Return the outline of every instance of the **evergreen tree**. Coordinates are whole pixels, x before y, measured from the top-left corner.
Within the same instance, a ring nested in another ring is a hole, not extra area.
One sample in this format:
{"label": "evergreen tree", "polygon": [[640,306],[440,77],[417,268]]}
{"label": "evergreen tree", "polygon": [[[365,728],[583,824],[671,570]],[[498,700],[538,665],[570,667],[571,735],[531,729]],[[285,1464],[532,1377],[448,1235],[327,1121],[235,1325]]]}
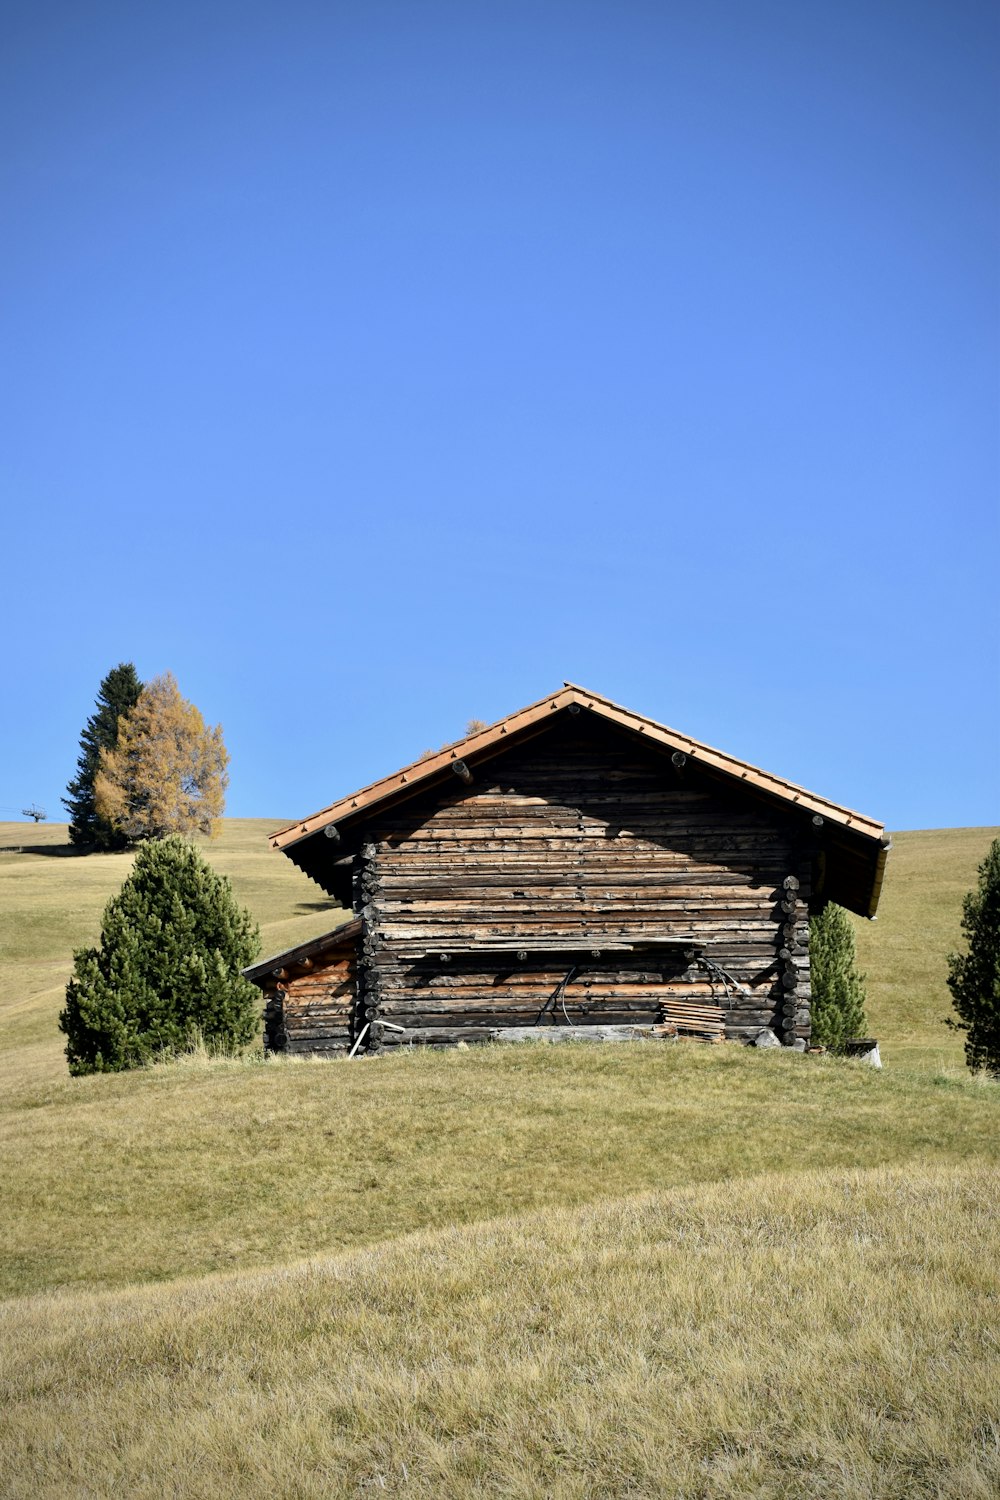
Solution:
{"label": "evergreen tree", "polygon": [[131,662],[118,664],[102,681],[97,697],[95,712],[89,719],[81,735],[77,772],[67,787],[67,797],[61,800],[70,815],[69,840],[76,848],[103,851],[125,848],[128,840],[97,813],[94,781],[100,765],[100,754],[103,749],[113,749],[117,744],[119,720],[134,708],[144,687]]}
{"label": "evergreen tree", "polygon": [[214,872],[198,849],[177,835],[141,845],[131,874],[105,908],[99,947],[78,950],[58,1026],[68,1037],[66,1052],[71,1074],[118,1071],[142,1064],[160,1054],[180,1051],[199,1034],[209,1043],[244,1044],[252,1038],[258,1025],[259,994],[240,972],[259,953],[260,935],[255,921],[235,900],[228,880]]}
{"label": "evergreen tree", "polygon": [[97,812],[130,842],[173,834],[213,834],[215,822],[223,814],[229,756],[223,743],[221,726],[207,727],[197,706],[182,698],[173,675],[168,672],[147,684],[131,712],[119,722],[117,745],[102,749],[94,784]]}
{"label": "evergreen tree", "polygon": [[812,1041],[837,1052],[849,1038],[864,1036],[867,1029],[865,1010],[865,976],[857,971],[854,933],[846,911],[829,901],[821,912],[810,919],[810,964],[812,999]]}
{"label": "evergreen tree", "polygon": [[963,903],[962,931],[968,942],[968,953],[949,955],[948,983],[959,1019],[949,1023],[965,1032],[965,1056],[968,1067],[1000,1076],[1000,838],[993,841],[978,871],[978,887],[967,894]]}

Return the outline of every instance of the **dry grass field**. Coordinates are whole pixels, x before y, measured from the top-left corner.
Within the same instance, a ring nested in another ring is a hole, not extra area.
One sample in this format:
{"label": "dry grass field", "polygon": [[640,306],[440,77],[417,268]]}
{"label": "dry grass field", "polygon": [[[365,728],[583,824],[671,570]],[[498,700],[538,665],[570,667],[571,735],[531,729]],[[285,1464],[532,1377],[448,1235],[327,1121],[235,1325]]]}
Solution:
{"label": "dry grass field", "polygon": [[997,1409],[997,1172],[966,1168],[805,1173],[600,1201],[577,1211],[556,1210],[419,1235],[328,1259],[106,1294],[53,1294],[0,1305],[0,1446],[7,1456],[7,1496],[276,1496],[587,1497],[808,1497],[812,1500],[989,1500],[1000,1486],[1000,1416]]}
{"label": "dry grass field", "polygon": [[[879,921],[858,926],[873,1028],[888,1064],[882,1073],[833,1059],[688,1044],[420,1051],[352,1064],[192,1058],[127,1075],[69,1079],[55,1025],[74,945],[95,939],[102,906],[129,868],[129,857],[68,855],[64,829],[0,824],[0,1192],[5,1209],[0,1312],[0,1496],[436,1495],[986,1497],[1000,1490],[1000,1085],[967,1075],[947,1015],[944,955],[957,941],[960,904],[994,831],[950,830],[897,835]],[[206,852],[261,921],[269,952],[327,928],[335,917],[320,891],[265,845],[266,822],[230,822]]]}
{"label": "dry grass field", "polygon": [[192,1063],[32,1086],[8,1097],[0,1114],[0,1185],[7,1214],[0,1294],[24,1293],[56,1286],[112,1287],[326,1253],[412,1232],[553,1206],[577,1206],[608,1196],[785,1171],[973,1160],[1000,1163],[997,1087],[929,1073],[883,1072],[836,1060],[684,1043],[475,1049],[438,1053],[423,1049],[359,1063]]}

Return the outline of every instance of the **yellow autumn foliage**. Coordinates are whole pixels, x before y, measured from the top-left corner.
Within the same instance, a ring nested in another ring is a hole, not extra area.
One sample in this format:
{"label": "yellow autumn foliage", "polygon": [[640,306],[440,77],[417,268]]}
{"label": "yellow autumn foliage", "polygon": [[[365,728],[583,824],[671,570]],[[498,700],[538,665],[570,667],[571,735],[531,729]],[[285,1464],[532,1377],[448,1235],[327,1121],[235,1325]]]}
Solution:
{"label": "yellow autumn foliage", "polygon": [[131,712],[119,721],[117,747],[101,751],[99,770],[93,783],[98,814],[133,841],[173,834],[213,834],[215,821],[223,815],[229,756],[223,743],[221,726],[207,727],[197,706],[182,697],[173,674],[168,671],[147,684]]}

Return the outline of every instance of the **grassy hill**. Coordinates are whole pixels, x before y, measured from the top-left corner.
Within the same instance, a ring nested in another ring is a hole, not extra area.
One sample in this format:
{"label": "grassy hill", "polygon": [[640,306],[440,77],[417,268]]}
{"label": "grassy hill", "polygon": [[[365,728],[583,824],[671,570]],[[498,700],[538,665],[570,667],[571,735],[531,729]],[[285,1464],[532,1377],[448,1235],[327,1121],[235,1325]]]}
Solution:
{"label": "grassy hill", "polygon": [[609,1497],[808,1497],[812,1500],[990,1500],[1000,1484],[996,1416],[997,1172],[969,1167],[780,1176],[614,1200],[409,1237],[335,1258],[107,1294],[51,1295],[0,1305],[0,1436],[10,1497],[98,1495],[232,1497],[390,1494],[464,1500],[470,1496],[605,1500]]}
{"label": "grassy hill", "polygon": [[[63,1040],[54,1028],[72,965],[73,948],[97,941],[104,904],[119,887],[133,864],[131,854],[75,855],[67,841],[66,825],[0,823],[0,1088],[28,1076],[39,1079],[59,1077],[64,1071]],[[276,951],[330,929],[341,910],[287,860],[270,849],[266,836],[281,820],[224,820],[220,837],[203,845],[214,866],[232,880],[240,900],[250,908],[261,925],[264,952]]]}
{"label": "grassy hill", "polygon": [[869,1019],[873,1034],[884,1041],[887,1058],[912,1066],[946,1066],[962,1061],[962,1038],[942,1023],[953,1011],[946,980],[948,952],[963,945],[960,925],[963,896],[976,884],[977,870],[999,828],[909,831],[894,834],[879,911],[874,923],[854,918],[860,964],[869,977]]}
{"label": "grassy hill", "polygon": [[[65,825],[0,823],[0,1082],[14,1079],[4,1071],[4,1057],[16,1049],[15,1076],[54,1077],[62,1072],[61,1040],[54,1029],[75,947],[96,940],[103,906],[132,866],[129,854],[75,856],[68,844]],[[856,919],[859,956],[869,978],[869,1018],[888,1061],[935,1067],[961,1064],[961,1040],[942,1024],[951,1007],[945,980],[947,952],[958,944],[962,896],[972,884],[995,829],[957,829],[896,833],[878,918],[874,923]],[[221,836],[204,847],[214,866],[232,879],[237,894],[261,923],[265,952],[276,951],[329,929],[340,913],[323,892],[267,844],[267,834],[281,819],[224,821]]]}
{"label": "grassy hill", "polygon": [[[833,1059],[684,1045],[418,1051],[361,1063],[188,1060],[127,1075],[69,1079],[55,1026],[73,946],[95,938],[103,905],[129,868],[128,856],[69,856],[64,829],[0,824],[0,1192],[6,1210],[0,1293],[0,1495],[239,1494],[988,1496],[1000,1485],[1000,1415],[997,1410],[999,1086],[966,1075],[959,1041],[939,1023],[948,1008],[943,963],[991,829],[897,835],[879,921],[858,926],[873,1025],[888,1063],[883,1074]],[[270,952],[328,928],[337,910],[263,839],[272,822],[230,822],[207,853],[261,920]]]}

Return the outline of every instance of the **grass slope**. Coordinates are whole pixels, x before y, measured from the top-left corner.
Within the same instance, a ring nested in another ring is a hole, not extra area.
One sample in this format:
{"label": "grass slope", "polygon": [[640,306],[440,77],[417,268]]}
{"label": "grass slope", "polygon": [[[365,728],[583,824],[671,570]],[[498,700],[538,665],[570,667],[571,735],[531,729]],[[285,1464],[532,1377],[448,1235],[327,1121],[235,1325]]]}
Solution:
{"label": "grass slope", "polygon": [[[361,1063],[189,1060],[128,1075],[69,1079],[55,1025],[74,946],[96,939],[102,906],[130,868],[128,856],[68,856],[63,829],[0,825],[0,1191],[5,1210],[0,1313],[0,1493],[11,1496],[308,1494],[786,1496],[986,1496],[998,1487],[998,1085],[964,1073],[960,1041],[946,1030],[945,953],[958,941],[960,904],[994,831],[956,830],[898,835],[878,924],[858,924],[873,1026],[889,1064],[882,1074],[834,1059],[679,1045],[418,1051]],[[229,823],[207,853],[262,923],[270,952],[329,928],[339,912],[265,842],[269,822]]]}
{"label": "grass slope", "polygon": [[363,1244],[409,1232],[548,1206],[576,1206],[604,1196],[778,1171],[921,1162],[1000,1161],[996,1086],[920,1075],[877,1073],[862,1065],[775,1051],[642,1043],[550,1048],[523,1046],[440,1052],[423,1049],[365,1062],[177,1066],[53,1083],[27,1090],[0,1112],[0,1192],[9,1216],[0,1271],[0,1292],[11,1294],[70,1284],[107,1286],[255,1265]]}
{"label": "grass slope", "polygon": [[[103,908],[132,868],[132,854],[76,855],[68,844],[66,825],[0,823],[0,1089],[9,1088],[29,1076],[39,1081],[64,1074],[63,1041],[55,1026],[72,966],[73,949],[97,942]],[[285,858],[271,850],[266,836],[281,820],[225,820],[219,838],[201,845],[215,869],[231,878],[236,894],[261,924],[264,952],[275,952],[328,930],[344,913]]]}
{"label": "grass slope", "polygon": [[976,885],[978,868],[1000,828],[969,828],[895,833],[878,914],[874,923],[855,918],[859,963],[869,976],[869,1019],[873,1034],[885,1041],[887,1055],[912,1066],[940,1066],[963,1060],[962,1035],[946,1028],[944,1018],[954,1013],[946,982],[948,953],[964,945],[960,927],[963,896]]}
{"label": "grass slope", "polygon": [[355,1495],[554,1497],[835,1497],[839,1500],[986,1500],[1000,1488],[996,1318],[1000,1289],[996,1171],[969,1168],[808,1174],[632,1198],[416,1236],[374,1250],[277,1270],[101,1295],[49,1296],[0,1307],[0,1443],[7,1458],[7,1497],[124,1494],[132,1496]]}

